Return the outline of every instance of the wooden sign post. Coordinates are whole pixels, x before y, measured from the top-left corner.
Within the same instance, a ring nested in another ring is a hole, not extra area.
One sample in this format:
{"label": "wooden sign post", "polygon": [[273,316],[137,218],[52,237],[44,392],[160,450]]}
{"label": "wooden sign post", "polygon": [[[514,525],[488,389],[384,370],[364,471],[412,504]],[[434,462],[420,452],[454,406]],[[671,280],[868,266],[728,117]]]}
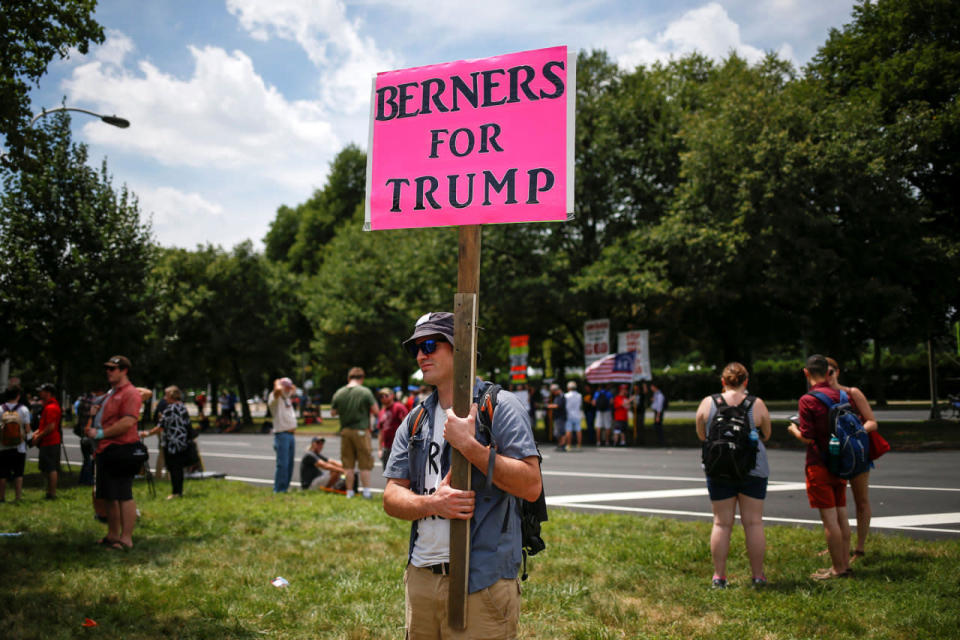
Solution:
{"label": "wooden sign post", "polygon": [[[570,54],[564,46],[379,73],[372,83],[370,133],[367,161],[365,230],[378,230],[447,226],[459,227],[458,287],[454,302],[454,412],[461,417],[469,416],[475,382],[479,284],[481,224],[566,221],[574,210],[574,143],[576,54]],[[448,619],[454,629],[465,627],[470,565],[470,520],[450,521],[450,572]],[[471,490],[471,465],[458,451],[452,450],[451,485],[457,489]]]}
{"label": "wooden sign post", "polygon": [[[481,238],[481,230],[479,224],[459,227],[458,291],[455,297],[454,316],[454,387],[453,410],[458,417],[468,416],[472,404],[474,383],[476,376],[476,352]],[[450,520],[450,578],[448,608],[448,618],[450,626],[456,629],[464,629],[466,620],[466,604],[468,592],[470,533],[470,520]],[[451,449],[451,487],[458,489],[471,490],[471,465],[459,451]]]}

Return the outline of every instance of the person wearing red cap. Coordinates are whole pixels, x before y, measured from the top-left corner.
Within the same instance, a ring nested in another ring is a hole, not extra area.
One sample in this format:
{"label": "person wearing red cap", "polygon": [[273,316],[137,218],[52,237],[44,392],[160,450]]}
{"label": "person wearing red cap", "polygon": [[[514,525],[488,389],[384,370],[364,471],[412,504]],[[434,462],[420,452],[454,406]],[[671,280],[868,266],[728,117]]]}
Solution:
{"label": "person wearing red cap", "polygon": [[629,413],[631,404],[629,394],[629,386],[626,384],[619,384],[618,393],[613,400],[613,442],[614,446],[626,446],[626,432],[628,427]]}
{"label": "person wearing red cap", "polygon": [[46,499],[51,500],[56,499],[56,491],[60,466],[60,450],[62,441],[61,424],[62,411],[56,399],[55,387],[51,384],[43,384],[39,390],[39,396],[43,406],[39,422],[38,430],[33,434],[33,444],[38,447],[38,461],[39,469],[47,479]]}

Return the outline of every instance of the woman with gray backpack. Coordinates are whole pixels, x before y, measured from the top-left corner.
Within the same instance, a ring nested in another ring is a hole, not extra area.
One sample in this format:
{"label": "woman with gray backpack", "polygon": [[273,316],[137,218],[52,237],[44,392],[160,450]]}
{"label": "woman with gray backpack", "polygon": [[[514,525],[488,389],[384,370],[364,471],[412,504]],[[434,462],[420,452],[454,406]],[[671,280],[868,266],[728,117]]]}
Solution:
{"label": "woman with gray backpack", "polygon": [[767,584],[763,569],[765,542],[762,517],[769,470],[764,442],[771,437],[770,413],[762,400],[747,393],[748,371],[741,363],[731,362],[724,369],[721,376],[722,392],[703,398],[696,413],[696,428],[698,437],[703,443],[702,460],[714,518],[710,541],[714,570],[712,586],[719,589],[727,587],[726,564],[735,517],[738,504],[752,575],[752,585],[758,587]]}

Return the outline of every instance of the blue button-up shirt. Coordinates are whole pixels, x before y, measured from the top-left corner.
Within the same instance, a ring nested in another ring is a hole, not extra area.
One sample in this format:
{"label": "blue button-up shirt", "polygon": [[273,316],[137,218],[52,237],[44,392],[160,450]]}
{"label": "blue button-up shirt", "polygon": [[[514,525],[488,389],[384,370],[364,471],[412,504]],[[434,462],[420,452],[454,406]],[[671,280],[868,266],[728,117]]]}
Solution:
{"label": "blue button-up shirt", "polygon": [[[470,522],[471,533],[470,566],[467,592],[472,593],[491,586],[499,580],[516,578],[522,560],[520,510],[519,499],[491,484],[488,489],[485,473],[472,466],[471,487],[476,495],[474,514]],[[436,391],[422,403],[427,415],[411,441],[412,423],[420,412],[416,409],[410,412],[398,428],[384,477],[409,480],[411,490],[418,495],[423,494],[428,458],[429,444],[433,438],[434,413],[438,408],[438,396]],[[518,459],[539,455],[527,413],[513,394],[500,392],[493,418],[492,433],[498,454]],[[446,475],[450,465],[449,444],[445,444],[441,460],[441,477]],[[412,553],[417,536],[418,521],[413,521],[411,528],[408,556]],[[474,400],[478,397],[485,384],[478,380],[474,388]],[[478,440],[484,445],[488,444],[485,435],[477,435]]]}

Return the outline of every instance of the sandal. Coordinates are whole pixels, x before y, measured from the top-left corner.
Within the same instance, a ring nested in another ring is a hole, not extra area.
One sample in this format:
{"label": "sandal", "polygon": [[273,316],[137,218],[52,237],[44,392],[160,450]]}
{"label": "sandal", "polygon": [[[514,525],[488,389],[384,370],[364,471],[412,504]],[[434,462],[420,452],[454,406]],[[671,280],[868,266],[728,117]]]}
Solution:
{"label": "sandal", "polygon": [[94,544],[101,546],[110,546],[116,543],[117,541],[112,539],[107,536],[103,537]]}
{"label": "sandal", "polygon": [[853,550],[851,553],[851,563],[859,559],[865,559],[865,552],[862,550]]}
{"label": "sandal", "polygon": [[836,573],[831,566],[830,568],[820,569],[814,572],[810,576],[811,579],[819,581],[823,581],[838,578],[843,578],[852,577],[853,573],[850,569],[841,573]]}
{"label": "sandal", "polygon": [[126,552],[132,549],[132,545],[128,545],[121,541],[118,540],[113,542],[107,546],[108,549],[122,551]]}

